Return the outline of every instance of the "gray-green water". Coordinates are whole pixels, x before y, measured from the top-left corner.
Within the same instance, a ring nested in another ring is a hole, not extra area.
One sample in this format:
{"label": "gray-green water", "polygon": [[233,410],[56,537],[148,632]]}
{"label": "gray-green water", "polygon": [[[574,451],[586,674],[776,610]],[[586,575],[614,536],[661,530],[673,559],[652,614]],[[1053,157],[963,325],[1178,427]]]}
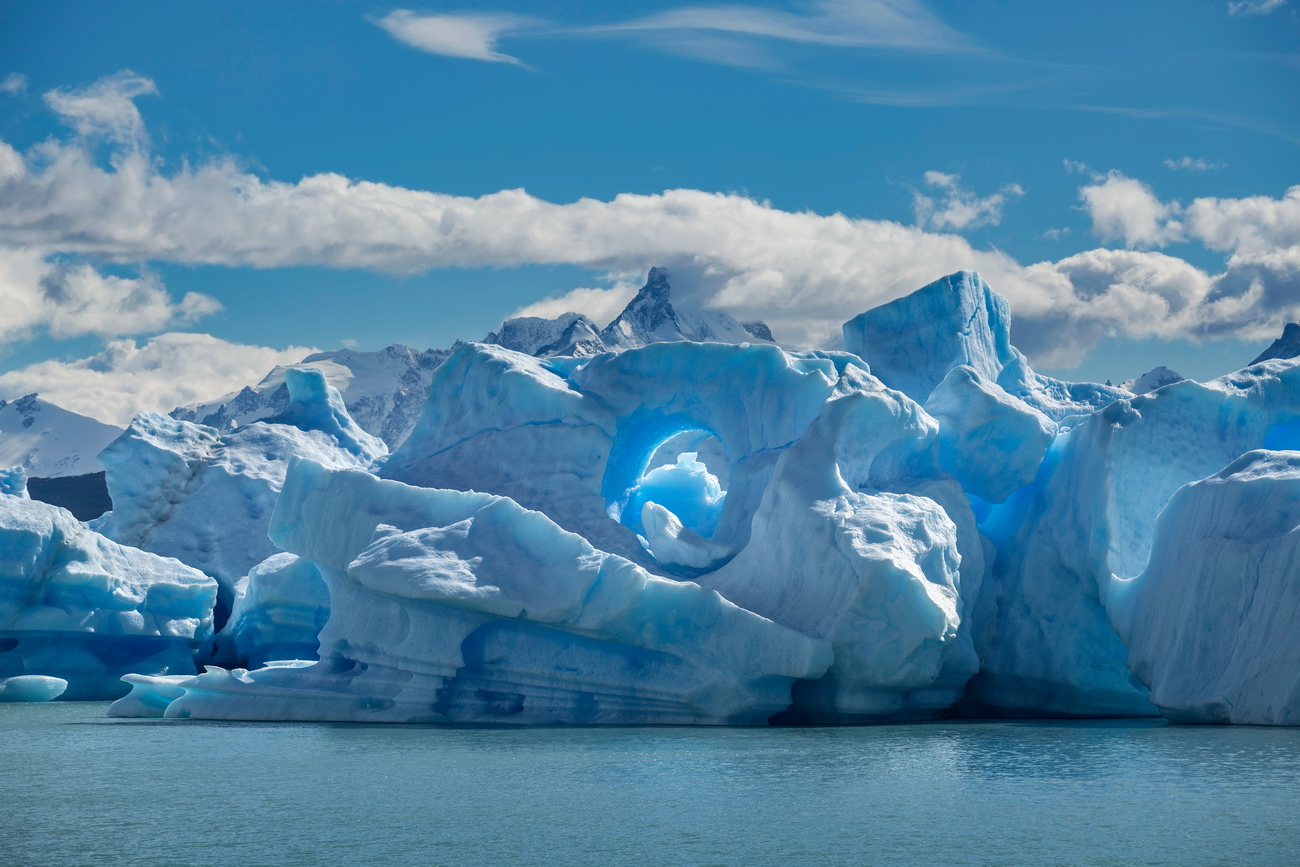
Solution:
{"label": "gray-green water", "polygon": [[714,729],[710,728],[533,729],[119,721],[104,718],[105,704],[0,705],[0,864],[248,864],[643,865],[854,864],[1300,864],[1300,729],[1171,727],[1152,723],[947,723],[859,728]]}

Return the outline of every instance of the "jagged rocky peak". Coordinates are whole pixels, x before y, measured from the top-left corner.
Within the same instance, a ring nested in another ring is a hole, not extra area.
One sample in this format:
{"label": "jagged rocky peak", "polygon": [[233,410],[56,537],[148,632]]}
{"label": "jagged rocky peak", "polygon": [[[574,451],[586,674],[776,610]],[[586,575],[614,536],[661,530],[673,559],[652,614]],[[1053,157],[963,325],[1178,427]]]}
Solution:
{"label": "jagged rocky peak", "polygon": [[650,268],[646,283],[616,318],[603,329],[598,329],[591,319],[579,313],[569,312],[555,318],[521,317],[506,320],[498,331],[489,334],[481,341],[537,357],[569,356],[588,357],[605,351],[638,348],[652,343],[676,341],[742,343],[757,341],[775,343],[769,325],[760,321],[741,323],[724,311],[692,311],[679,309],[673,304],[669,272],[663,267]]}
{"label": "jagged rocky peak", "polygon": [[604,350],[596,324],[582,313],[567,312],[553,319],[538,317],[517,317],[505,321],[499,331],[490,333],[483,339],[482,343],[497,345],[526,354],[542,357],[558,355],[592,355]]}
{"label": "jagged rocky peak", "polygon": [[671,301],[670,275],[666,268],[655,267],[650,269],[646,283],[627,306],[599,335],[607,348],[616,349],[638,348],[652,343],[681,341],[700,342],[744,343],[756,340],[772,342],[771,331],[765,323],[755,321],[746,326],[724,311],[703,311],[693,312],[676,308]]}
{"label": "jagged rocky peak", "polygon": [[1139,377],[1122,383],[1121,387],[1137,395],[1143,395],[1162,387],[1186,380],[1182,375],[1164,366],[1158,366]]}
{"label": "jagged rocky peak", "polygon": [[1253,365],[1272,359],[1286,359],[1300,357],[1300,324],[1294,323],[1288,323],[1285,327],[1281,336],[1276,340],[1262,353],[1249,364]]}

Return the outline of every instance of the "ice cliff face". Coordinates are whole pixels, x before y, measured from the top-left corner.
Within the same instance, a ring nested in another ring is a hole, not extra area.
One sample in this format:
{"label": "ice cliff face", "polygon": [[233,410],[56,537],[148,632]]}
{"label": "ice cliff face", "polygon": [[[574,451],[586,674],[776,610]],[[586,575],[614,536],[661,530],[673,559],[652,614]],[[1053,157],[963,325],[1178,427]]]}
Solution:
{"label": "ice cliff face", "polygon": [[1058,423],[1093,412],[1130,393],[1122,389],[1091,383],[1068,383],[1035,373],[1021,353],[1010,343],[1010,311],[1006,299],[994,292],[976,272],[962,271],[938,280],[910,295],[871,310],[843,324],[845,348],[861,357],[882,380],[923,404],[951,369],[963,365]]}

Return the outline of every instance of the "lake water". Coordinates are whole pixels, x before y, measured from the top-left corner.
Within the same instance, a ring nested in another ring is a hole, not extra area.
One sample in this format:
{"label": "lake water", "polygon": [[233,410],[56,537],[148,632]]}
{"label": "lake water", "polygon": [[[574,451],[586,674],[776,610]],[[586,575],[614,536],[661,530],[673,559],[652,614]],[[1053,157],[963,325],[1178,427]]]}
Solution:
{"label": "lake water", "polygon": [[1172,727],[1150,722],[961,722],[854,728],[703,728],[527,729],[108,720],[103,703],[0,704],[0,865],[104,864],[430,864],[457,865],[1300,864],[1300,729]]}

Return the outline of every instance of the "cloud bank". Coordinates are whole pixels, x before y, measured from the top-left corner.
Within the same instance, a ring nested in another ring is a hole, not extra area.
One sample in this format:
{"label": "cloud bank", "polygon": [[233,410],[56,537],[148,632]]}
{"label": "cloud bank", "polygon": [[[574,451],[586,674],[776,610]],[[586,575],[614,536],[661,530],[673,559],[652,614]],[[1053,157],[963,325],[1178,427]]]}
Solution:
{"label": "cloud bank", "polygon": [[[553,312],[567,304],[600,319],[653,264],[671,267],[684,304],[726,309],[744,321],[766,319],[782,341],[804,345],[836,345],[842,321],[957,269],[976,268],[1013,303],[1016,342],[1041,366],[1070,366],[1103,334],[1171,338],[1225,336],[1258,339],[1274,334],[1287,319],[1300,319],[1300,186],[1280,198],[1198,199],[1187,205],[1162,201],[1148,185],[1116,173],[1089,176],[1080,193],[1098,236],[1128,248],[1091,250],[1057,261],[1023,265],[1001,251],[977,249],[959,235],[887,221],[784,211],[743,196],[688,190],[554,204],[515,189],[471,198],[318,174],[293,183],[261,179],[229,159],[162,173],[149,155],[136,116],[115,102],[117,93],[152,90],[119,75],[117,88],[58,93],[78,137],[46,144],[26,155],[0,143],[0,299],[17,314],[4,319],[9,334],[42,326],[58,333],[142,333],[215,310],[214,300],[190,295],[176,302],[147,270],[127,279],[99,274],[92,261],[137,266],[153,261],[269,268],[302,265],[369,269],[398,275],[446,267],[566,264],[587,267],[623,284],[612,290],[581,290],[531,310]],[[1210,274],[1157,248],[1190,241],[1225,254],[1224,271]],[[993,220],[995,210],[988,203],[949,213],[945,198],[941,228]],[[97,163],[85,136],[119,142],[109,165]]]}

